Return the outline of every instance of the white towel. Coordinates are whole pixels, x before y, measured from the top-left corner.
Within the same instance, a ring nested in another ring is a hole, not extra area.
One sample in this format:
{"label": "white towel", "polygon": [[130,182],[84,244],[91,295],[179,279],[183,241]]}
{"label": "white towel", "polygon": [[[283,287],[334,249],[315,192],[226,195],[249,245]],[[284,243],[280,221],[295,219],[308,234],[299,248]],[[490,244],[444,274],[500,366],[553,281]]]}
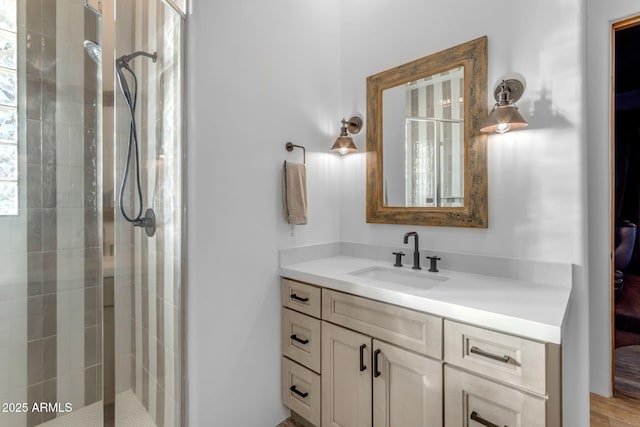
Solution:
{"label": "white towel", "polygon": [[289,224],[302,225],[307,223],[307,202],[306,179],[306,169],[304,164],[294,163],[289,163],[285,161],[283,171],[283,206],[285,218]]}

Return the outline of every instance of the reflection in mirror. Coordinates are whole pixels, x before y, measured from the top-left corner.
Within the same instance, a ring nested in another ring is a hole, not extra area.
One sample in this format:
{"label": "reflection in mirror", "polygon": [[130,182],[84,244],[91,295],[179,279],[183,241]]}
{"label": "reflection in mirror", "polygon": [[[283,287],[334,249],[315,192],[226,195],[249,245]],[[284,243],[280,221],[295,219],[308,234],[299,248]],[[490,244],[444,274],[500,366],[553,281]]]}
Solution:
{"label": "reflection in mirror", "polygon": [[460,66],[443,72],[388,89],[383,91],[383,138],[384,206],[464,207],[464,67]]}
{"label": "reflection in mirror", "polygon": [[486,135],[480,132],[481,123],[487,118],[487,40],[486,36],[444,50],[367,77],[367,199],[366,214],[367,222],[372,223],[472,227],[488,227]]}

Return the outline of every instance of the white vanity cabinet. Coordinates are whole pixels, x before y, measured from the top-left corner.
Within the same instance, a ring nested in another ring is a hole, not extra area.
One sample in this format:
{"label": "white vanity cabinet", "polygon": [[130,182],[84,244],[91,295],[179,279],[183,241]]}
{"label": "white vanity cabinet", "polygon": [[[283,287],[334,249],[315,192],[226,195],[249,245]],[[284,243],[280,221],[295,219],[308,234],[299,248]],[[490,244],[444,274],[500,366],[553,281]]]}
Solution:
{"label": "white vanity cabinet", "polygon": [[283,403],[308,424],[318,427],[505,427],[555,427],[561,425],[561,371],[560,346],[519,337],[447,319],[434,315],[323,287],[282,278],[282,389]]}

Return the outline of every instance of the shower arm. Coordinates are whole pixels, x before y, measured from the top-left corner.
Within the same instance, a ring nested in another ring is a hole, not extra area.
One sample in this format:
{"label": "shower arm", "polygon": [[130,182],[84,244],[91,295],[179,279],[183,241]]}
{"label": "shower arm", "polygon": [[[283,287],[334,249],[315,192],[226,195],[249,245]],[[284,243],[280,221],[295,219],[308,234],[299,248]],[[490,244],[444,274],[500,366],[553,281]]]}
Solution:
{"label": "shower arm", "polygon": [[118,58],[117,57],[116,63],[117,61],[118,66],[123,66],[128,63],[135,58],[139,56],[144,56],[150,58],[151,58],[154,63],[157,61],[157,51],[152,54],[147,52],[142,51],[138,51],[128,55],[124,55]]}
{"label": "shower arm", "polygon": [[135,74],[129,65],[130,61],[139,56],[144,56],[150,58],[155,63],[158,57],[157,52],[151,53],[143,51],[137,51],[130,54],[121,56],[116,59],[116,73],[125,97],[126,98],[130,98],[130,91],[128,86],[127,81],[122,72],[122,68],[126,70],[133,75],[135,80]]}

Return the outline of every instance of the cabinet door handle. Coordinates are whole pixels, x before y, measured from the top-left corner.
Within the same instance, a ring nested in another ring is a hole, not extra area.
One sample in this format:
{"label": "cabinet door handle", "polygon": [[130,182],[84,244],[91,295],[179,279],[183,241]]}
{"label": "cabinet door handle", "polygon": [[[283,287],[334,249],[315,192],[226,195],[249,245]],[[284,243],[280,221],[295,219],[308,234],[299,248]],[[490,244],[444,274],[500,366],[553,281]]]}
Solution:
{"label": "cabinet door handle", "polygon": [[480,356],[488,358],[505,363],[509,363],[512,359],[511,357],[506,355],[502,356],[492,354],[484,351],[474,346],[470,348],[470,353],[476,354]]}
{"label": "cabinet door handle", "polygon": [[300,343],[304,345],[308,344],[309,342],[309,340],[307,339],[302,339],[296,336],[298,335],[294,334],[290,336],[291,339]]}
{"label": "cabinet door handle", "polygon": [[307,297],[300,297],[296,295],[298,294],[292,294],[291,293],[290,298],[301,302],[308,302],[309,300],[309,298]]}
{"label": "cabinet door handle", "polygon": [[[501,427],[498,425],[493,423],[486,420],[479,416],[477,412],[473,411],[470,416],[470,419],[474,421],[487,427]],[[503,427],[507,427],[506,425]]]}
{"label": "cabinet door handle", "polygon": [[364,351],[366,348],[366,344],[362,344],[360,347],[360,370],[361,372],[367,369],[364,363]]}
{"label": "cabinet door handle", "polygon": [[296,387],[296,385],[294,385],[290,387],[290,391],[291,391],[300,396],[303,398],[305,398],[310,394],[307,392],[303,392],[299,391]]}
{"label": "cabinet door handle", "polygon": [[378,377],[382,374],[381,373],[379,370],[379,361],[378,359],[381,352],[381,350],[380,349],[376,349],[374,353],[374,377]]}

